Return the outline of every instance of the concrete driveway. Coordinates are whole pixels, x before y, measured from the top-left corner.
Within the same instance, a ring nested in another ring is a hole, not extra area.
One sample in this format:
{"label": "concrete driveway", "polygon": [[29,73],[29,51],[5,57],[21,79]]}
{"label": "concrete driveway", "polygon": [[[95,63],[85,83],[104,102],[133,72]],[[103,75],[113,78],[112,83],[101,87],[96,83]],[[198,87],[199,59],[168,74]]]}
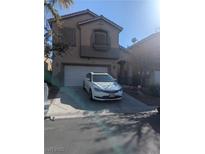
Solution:
{"label": "concrete driveway", "polygon": [[122,100],[118,101],[92,101],[90,100],[88,94],[81,88],[83,87],[65,87],[61,88],[57,96],[57,99],[49,101],[53,101],[49,114],[54,116],[59,115],[68,114],[72,114],[76,113],[86,115],[84,114],[95,113],[135,113],[144,112],[148,111],[153,110],[153,107],[150,107],[125,93],[124,94]]}

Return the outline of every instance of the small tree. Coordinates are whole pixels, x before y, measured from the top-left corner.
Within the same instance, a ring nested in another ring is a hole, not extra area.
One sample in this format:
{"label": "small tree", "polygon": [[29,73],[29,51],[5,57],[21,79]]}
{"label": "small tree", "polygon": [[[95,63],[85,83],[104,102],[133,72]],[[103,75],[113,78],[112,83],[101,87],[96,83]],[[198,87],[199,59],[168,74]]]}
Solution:
{"label": "small tree", "polygon": [[53,19],[53,22],[55,22],[57,26],[61,27],[61,23],[60,21],[61,17],[58,12],[56,8],[57,7],[59,6],[64,8],[65,9],[66,9],[71,5],[73,4],[73,0],[44,0],[44,55],[45,57],[49,57],[51,52],[56,51],[58,52],[56,53],[60,53],[64,51],[65,51],[66,48],[68,48],[68,46],[64,44],[60,43],[53,44],[52,41],[52,37],[55,36],[59,37],[57,33],[53,30],[51,29],[48,21],[49,19],[47,16],[48,12],[50,14]]}
{"label": "small tree", "polygon": [[[47,58],[51,58],[50,56],[54,51],[59,54],[60,54],[66,50],[68,49],[68,45],[61,43],[55,43],[55,45],[52,41],[52,36],[59,37],[59,36],[54,30],[50,28],[49,21],[50,18],[54,18],[53,19],[53,22],[57,24],[56,25],[60,27],[61,25],[61,20],[60,22],[61,17],[59,14],[59,13],[56,8],[57,7],[59,6],[65,8],[63,9],[67,9],[72,3],[73,5],[73,0],[44,0],[44,54],[45,60],[44,58],[44,63],[46,62]],[[51,71],[44,69],[44,81],[51,84],[58,85],[57,82],[51,83]],[[52,15],[50,16],[52,17],[47,17],[48,14]]]}

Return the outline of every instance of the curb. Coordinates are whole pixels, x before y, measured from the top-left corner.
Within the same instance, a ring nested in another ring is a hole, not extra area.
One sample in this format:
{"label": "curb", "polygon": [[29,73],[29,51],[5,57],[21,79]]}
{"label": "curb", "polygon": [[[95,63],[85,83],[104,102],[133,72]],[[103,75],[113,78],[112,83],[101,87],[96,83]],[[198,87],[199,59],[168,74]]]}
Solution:
{"label": "curb", "polygon": [[72,114],[74,113],[70,114],[57,114],[45,115],[51,117],[54,119],[65,119],[80,118],[84,118],[93,117],[97,115],[98,116],[110,116],[120,114],[133,114],[146,115],[144,114],[150,115],[158,113],[156,109],[153,110],[141,112],[131,113],[109,113],[111,112],[99,113],[91,112],[87,114],[82,114],[84,113],[78,114],[80,113]]}

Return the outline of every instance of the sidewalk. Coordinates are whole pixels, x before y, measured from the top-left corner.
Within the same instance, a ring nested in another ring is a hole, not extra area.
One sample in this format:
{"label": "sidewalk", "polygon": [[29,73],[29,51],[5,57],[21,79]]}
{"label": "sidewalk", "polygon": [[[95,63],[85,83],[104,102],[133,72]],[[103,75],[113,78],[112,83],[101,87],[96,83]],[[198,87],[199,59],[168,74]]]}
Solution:
{"label": "sidewalk", "polygon": [[[96,113],[99,116],[114,115],[117,113],[108,112],[110,111],[106,109],[98,111],[94,111],[80,110],[73,107],[72,106],[61,103],[61,102],[60,98],[54,98],[56,99],[52,99],[48,100],[50,104],[49,110],[48,111],[47,116],[55,117],[55,119],[61,119],[72,118],[76,118],[89,117],[96,116]],[[138,113],[147,113],[152,114],[158,112],[155,110],[149,110],[151,111],[141,112]]]}

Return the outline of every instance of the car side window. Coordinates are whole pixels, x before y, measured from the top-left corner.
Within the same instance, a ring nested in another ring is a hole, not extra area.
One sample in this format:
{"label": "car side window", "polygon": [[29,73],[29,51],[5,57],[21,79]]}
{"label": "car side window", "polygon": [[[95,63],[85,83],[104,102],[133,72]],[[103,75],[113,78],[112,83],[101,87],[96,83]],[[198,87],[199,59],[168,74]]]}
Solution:
{"label": "car side window", "polygon": [[89,72],[86,76],[86,78],[90,80],[91,78],[91,74]]}

